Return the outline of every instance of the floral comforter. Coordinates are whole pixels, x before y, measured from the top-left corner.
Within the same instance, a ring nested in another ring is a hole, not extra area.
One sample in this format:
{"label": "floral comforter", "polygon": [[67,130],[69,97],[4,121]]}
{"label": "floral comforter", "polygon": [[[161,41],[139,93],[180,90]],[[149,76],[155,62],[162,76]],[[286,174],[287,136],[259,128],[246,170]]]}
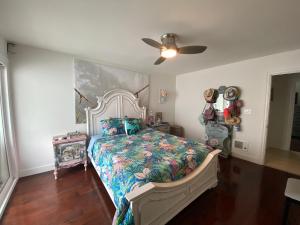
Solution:
{"label": "floral comforter", "polygon": [[131,136],[121,135],[94,138],[90,143],[89,150],[89,155],[96,165],[96,169],[102,181],[108,190],[113,196],[113,200],[117,208],[116,214],[117,218],[117,224],[128,225],[134,224],[133,215],[129,206],[129,203],[125,197],[125,194],[149,182],[168,182],[180,179],[192,172],[198,166],[203,162],[210,150],[206,145],[193,141],[149,129],[145,129],[136,134]]}

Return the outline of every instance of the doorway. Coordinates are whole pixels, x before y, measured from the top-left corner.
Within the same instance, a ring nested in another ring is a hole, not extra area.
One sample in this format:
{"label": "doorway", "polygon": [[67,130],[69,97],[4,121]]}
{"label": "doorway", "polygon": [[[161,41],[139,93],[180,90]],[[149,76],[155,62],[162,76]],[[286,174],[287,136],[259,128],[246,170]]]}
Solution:
{"label": "doorway", "polygon": [[299,100],[300,94],[300,80],[296,79],[295,84],[295,101],[293,118],[292,133],[291,139],[290,148],[291,151],[300,152],[300,98]]}
{"label": "doorway", "polygon": [[269,119],[267,141],[265,159],[265,165],[273,168],[300,175],[300,153],[298,149],[300,150],[300,95],[300,73],[294,73],[292,74],[287,74],[272,76],[269,112]]}

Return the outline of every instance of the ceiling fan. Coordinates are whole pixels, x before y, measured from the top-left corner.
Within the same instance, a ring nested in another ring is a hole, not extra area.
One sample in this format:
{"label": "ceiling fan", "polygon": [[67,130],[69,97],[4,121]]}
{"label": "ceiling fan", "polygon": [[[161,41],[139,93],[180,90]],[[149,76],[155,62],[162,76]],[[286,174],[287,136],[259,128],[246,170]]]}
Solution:
{"label": "ceiling fan", "polygon": [[174,57],[178,54],[196,54],[204,52],[207,48],[206,46],[186,46],[178,48],[176,44],[177,35],[173,33],[167,33],[161,36],[161,40],[162,44],[152,39],[146,38],[142,38],[143,41],[147,44],[153,47],[160,49],[160,56],[154,63],[154,65],[158,65],[165,61],[166,59]]}

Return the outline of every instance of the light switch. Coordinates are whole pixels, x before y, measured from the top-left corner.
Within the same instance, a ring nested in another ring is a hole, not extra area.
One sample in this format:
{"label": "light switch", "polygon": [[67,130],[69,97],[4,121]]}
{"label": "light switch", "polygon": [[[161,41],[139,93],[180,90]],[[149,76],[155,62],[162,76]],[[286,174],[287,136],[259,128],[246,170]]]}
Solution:
{"label": "light switch", "polygon": [[249,115],[253,114],[252,113],[252,109],[246,108],[248,109],[244,109],[244,114]]}

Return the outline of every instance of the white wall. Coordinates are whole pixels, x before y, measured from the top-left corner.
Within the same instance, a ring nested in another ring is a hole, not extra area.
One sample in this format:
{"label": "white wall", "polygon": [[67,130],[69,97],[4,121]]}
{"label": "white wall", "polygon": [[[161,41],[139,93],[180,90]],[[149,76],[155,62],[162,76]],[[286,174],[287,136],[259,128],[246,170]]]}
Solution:
{"label": "white wall", "polygon": [[7,57],[7,47],[5,39],[0,36],[0,59],[1,61],[5,61],[6,63],[7,59],[6,59]]}
{"label": "white wall", "polygon": [[4,55],[6,55],[6,51],[7,53],[6,48],[6,43],[5,39],[0,36],[0,53]]}
{"label": "white wall", "polygon": [[272,79],[273,99],[270,103],[269,125],[268,130],[268,139],[267,146],[273,148],[289,151],[292,133],[294,110],[295,101],[296,83],[299,82],[299,74],[297,75],[293,75],[273,76]]}
{"label": "white wall", "polygon": [[[0,181],[8,178],[9,175],[8,164],[6,163],[7,161],[5,148],[4,150],[2,147],[1,145],[0,154]],[[0,36],[0,63],[2,64],[6,63],[7,59],[6,58],[7,56],[6,43],[5,39]],[[4,72],[4,70],[1,70],[1,67],[0,75],[3,76],[3,74],[1,74],[1,72]],[[1,117],[3,116],[1,112]],[[2,123],[1,121],[1,125],[2,127]]]}
{"label": "white wall", "polygon": [[[27,46],[17,45],[15,50],[16,54],[10,55],[11,70],[13,91],[13,98],[15,113],[17,141],[20,157],[20,175],[25,176],[53,169],[53,153],[51,141],[53,136],[59,134],[63,134],[70,131],[77,130],[85,131],[85,125],[75,125],[75,103],[74,94],[73,57],[70,55],[45,50]],[[175,93],[175,77],[166,79],[163,77],[156,77],[150,80],[151,91],[150,96],[150,109],[164,112],[168,121],[173,122],[174,118],[174,98],[170,98],[170,101],[165,105],[158,105],[157,88],[162,87],[168,89],[171,93]]]}
{"label": "white wall", "polygon": [[[171,75],[172,76],[168,75],[163,76],[159,75],[152,75],[150,78],[150,109],[154,112],[162,112],[163,116],[163,121],[173,123],[174,121],[175,103],[176,93],[175,89],[176,77]],[[165,103],[159,103],[159,95],[160,89],[166,89],[168,93],[168,95],[167,99]]]}
{"label": "white wall", "polygon": [[[300,98],[299,100],[300,94],[300,80],[297,80],[296,83],[296,91],[298,94],[298,100],[297,105],[300,105]],[[300,77],[300,74],[299,75]]]}
{"label": "white wall", "polygon": [[241,158],[258,163],[262,163],[264,149],[263,149],[265,141],[264,134],[265,127],[264,123],[266,106],[266,102],[268,97],[267,84],[270,78],[269,74],[274,74],[300,71],[300,50],[292,51],[248,60],[194,72],[177,76],[176,83],[176,89],[177,97],[175,103],[175,122],[180,125],[184,126],[185,130],[186,136],[191,138],[200,139],[204,139],[204,129],[197,120],[205,104],[202,93],[206,88],[217,88],[221,85],[232,85],[240,87],[242,92],[241,98],[245,104],[244,108],[251,109],[252,111],[251,115],[242,114],[242,131],[235,134],[234,138],[250,142],[248,151],[233,151],[234,155]]}

